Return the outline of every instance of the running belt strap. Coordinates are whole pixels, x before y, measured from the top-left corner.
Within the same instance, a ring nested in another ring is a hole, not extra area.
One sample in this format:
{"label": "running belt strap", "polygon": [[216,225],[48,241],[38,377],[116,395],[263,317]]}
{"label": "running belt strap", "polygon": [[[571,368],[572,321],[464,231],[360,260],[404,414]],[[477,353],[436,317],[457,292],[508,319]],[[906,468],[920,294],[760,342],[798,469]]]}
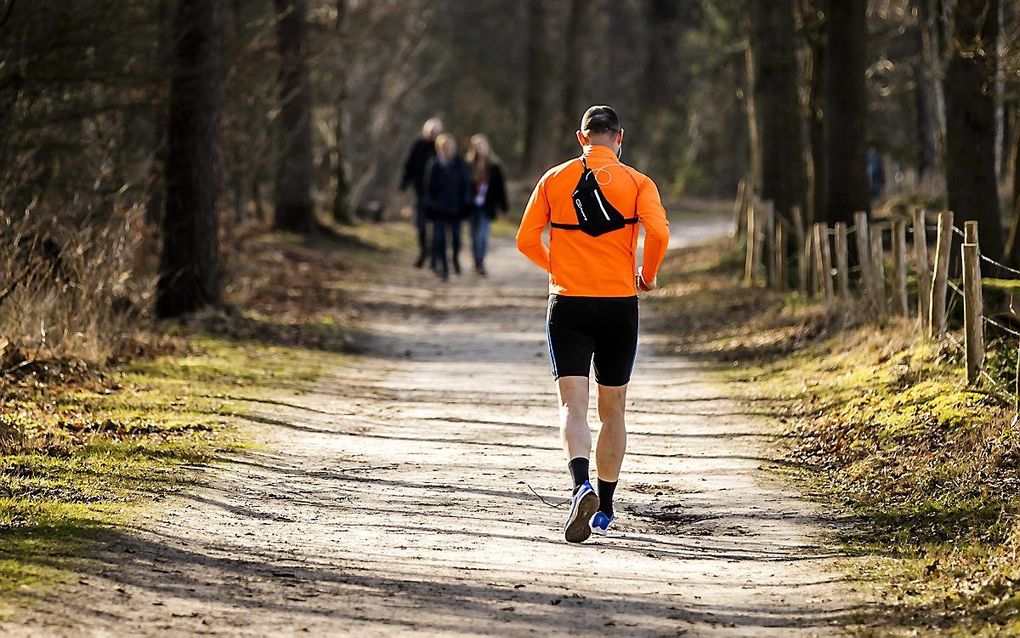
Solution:
{"label": "running belt strap", "polygon": [[[551,227],[554,228],[566,230],[578,230],[582,227],[578,224],[568,224],[553,222],[550,223]],[[628,218],[624,220],[624,224],[634,224],[638,222],[638,218]]]}

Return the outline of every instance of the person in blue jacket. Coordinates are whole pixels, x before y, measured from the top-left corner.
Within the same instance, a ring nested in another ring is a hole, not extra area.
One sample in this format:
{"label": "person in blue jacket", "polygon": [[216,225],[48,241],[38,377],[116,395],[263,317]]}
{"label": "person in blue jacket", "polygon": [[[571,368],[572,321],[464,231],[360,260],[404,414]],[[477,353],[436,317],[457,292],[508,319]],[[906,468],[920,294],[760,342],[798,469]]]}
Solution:
{"label": "person in blue jacket", "polygon": [[470,201],[471,183],[466,164],[457,154],[457,144],[454,136],[443,133],[436,138],[436,156],[430,160],[425,171],[424,196],[429,217],[433,225],[433,257],[436,271],[443,281],[448,281],[451,261],[447,252],[447,241],[449,237],[452,250],[452,268],[457,275],[461,273],[459,258],[461,246],[461,226]]}

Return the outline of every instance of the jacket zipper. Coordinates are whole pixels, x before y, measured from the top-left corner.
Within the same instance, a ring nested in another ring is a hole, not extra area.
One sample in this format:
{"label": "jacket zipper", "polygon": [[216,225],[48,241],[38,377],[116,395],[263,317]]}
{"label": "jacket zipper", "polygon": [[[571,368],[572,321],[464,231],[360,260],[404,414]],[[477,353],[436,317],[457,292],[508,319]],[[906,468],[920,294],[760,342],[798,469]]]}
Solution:
{"label": "jacket zipper", "polygon": [[597,190],[593,191],[596,199],[607,221],[611,221],[611,220],[604,206]]}

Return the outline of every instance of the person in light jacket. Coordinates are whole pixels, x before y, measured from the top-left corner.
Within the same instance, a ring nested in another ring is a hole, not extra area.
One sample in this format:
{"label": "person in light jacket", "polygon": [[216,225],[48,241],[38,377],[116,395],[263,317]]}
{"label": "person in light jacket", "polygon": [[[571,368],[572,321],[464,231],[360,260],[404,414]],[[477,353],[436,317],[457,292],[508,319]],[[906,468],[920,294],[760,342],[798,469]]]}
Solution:
{"label": "person in light jacket", "polygon": [[472,245],[476,273],[482,276],[486,276],[485,259],[487,254],[490,225],[499,213],[508,211],[508,203],[504,173],[499,158],[492,150],[489,141],[484,134],[475,134],[470,140],[470,144],[466,159],[471,175],[472,186],[470,222]]}

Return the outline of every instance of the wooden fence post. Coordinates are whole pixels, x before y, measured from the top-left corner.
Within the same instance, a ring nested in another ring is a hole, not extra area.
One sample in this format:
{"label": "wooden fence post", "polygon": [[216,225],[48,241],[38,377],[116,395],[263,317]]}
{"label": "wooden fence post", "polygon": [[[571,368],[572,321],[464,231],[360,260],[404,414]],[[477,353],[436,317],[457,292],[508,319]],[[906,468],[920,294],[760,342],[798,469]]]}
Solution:
{"label": "wooden fence post", "polygon": [[779,290],[785,290],[786,286],[786,235],[781,218],[776,218],[774,228],[773,264],[772,269],[774,274],[773,283],[773,287]]}
{"label": "wooden fence post", "polygon": [[768,288],[775,288],[774,257],[775,233],[776,219],[774,205],[770,199],[763,203],[761,215],[763,230],[763,241],[764,245],[763,249],[760,253],[760,262],[764,267],[766,284]]}
{"label": "wooden fence post", "polygon": [[800,271],[802,279],[801,284],[801,290],[805,297],[814,296],[818,287],[812,282],[813,265],[814,261],[813,256],[813,233],[806,234],[800,253]]}
{"label": "wooden fence post", "polygon": [[909,316],[909,309],[907,292],[906,225],[903,220],[894,220],[892,228],[892,243],[894,258],[893,306],[896,314],[906,317]]}
{"label": "wooden fence post", "polygon": [[873,298],[878,316],[884,316],[888,311],[888,306],[885,285],[885,277],[882,229],[881,225],[875,225],[870,228],[870,267],[872,279],[869,289],[873,291]]}
{"label": "wooden fence post", "polygon": [[965,236],[962,253],[965,330],[965,343],[968,384],[973,385],[977,383],[984,362],[983,307],[981,274],[980,269],[980,255],[978,241],[977,221],[966,221],[965,226]]}
{"label": "wooden fence post", "polygon": [[849,279],[848,234],[847,224],[844,222],[836,222],[835,227],[836,234],[835,238],[836,266],[839,296],[845,301],[850,300]]}
{"label": "wooden fence post", "polygon": [[731,235],[739,241],[745,220],[745,211],[746,183],[744,180],[740,180],[737,187],[737,193],[734,205],[734,227]]}
{"label": "wooden fence post", "polygon": [[829,239],[829,230],[828,226],[823,224],[821,232],[822,242],[822,266],[824,275],[823,280],[824,291],[826,300],[830,300],[834,297],[834,293],[832,277],[832,266],[831,243]]}
{"label": "wooden fence post", "polygon": [[791,220],[792,220],[794,236],[798,246],[798,247],[804,244],[805,238],[805,223],[803,213],[799,205],[793,205],[791,208]]}
{"label": "wooden fence post", "polygon": [[756,216],[757,202],[752,200],[747,207],[747,231],[746,250],[744,279],[745,285],[751,286],[755,286],[757,257],[756,252],[758,244],[757,240],[757,236],[759,232]]}
{"label": "wooden fence post", "polygon": [[823,260],[821,252],[821,245],[819,228],[822,225],[817,223],[812,225],[811,232],[812,260],[811,259],[813,296],[819,298],[823,296],[824,285],[823,284]]}
{"label": "wooden fence post", "polygon": [[929,323],[932,337],[936,339],[943,339],[946,329],[946,300],[949,264],[949,256],[952,244],[953,222],[954,215],[952,211],[945,211],[938,214],[935,264],[931,286],[929,308],[930,314]]}
{"label": "wooden fence post", "polygon": [[917,275],[918,307],[918,320],[923,329],[928,328],[930,320],[930,299],[931,273],[928,256],[925,214],[924,209],[918,207],[913,210],[913,240],[915,259],[915,271]]}
{"label": "wooden fence post", "polygon": [[857,259],[860,270],[859,275],[859,282],[861,286],[867,290],[873,301],[875,296],[870,292],[873,283],[873,279],[871,271],[870,248],[870,237],[867,213],[863,211],[854,212],[854,223],[855,243],[857,251]]}
{"label": "wooden fence post", "polygon": [[793,223],[794,235],[797,255],[798,273],[798,289],[802,295],[807,295],[808,291],[808,279],[810,270],[809,265],[809,259],[804,256],[810,256],[807,239],[805,232],[803,213],[799,206],[795,205],[791,207],[791,215]]}
{"label": "wooden fence post", "polygon": [[818,284],[819,290],[823,293],[826,300],[830,300],[833,296],[833,289],[831,273],[831,255],[828,238],[828,230],[824,223],[815,223],[813,226],[814,235],[813,239],[815,258],[815,266],[818,278]]}

